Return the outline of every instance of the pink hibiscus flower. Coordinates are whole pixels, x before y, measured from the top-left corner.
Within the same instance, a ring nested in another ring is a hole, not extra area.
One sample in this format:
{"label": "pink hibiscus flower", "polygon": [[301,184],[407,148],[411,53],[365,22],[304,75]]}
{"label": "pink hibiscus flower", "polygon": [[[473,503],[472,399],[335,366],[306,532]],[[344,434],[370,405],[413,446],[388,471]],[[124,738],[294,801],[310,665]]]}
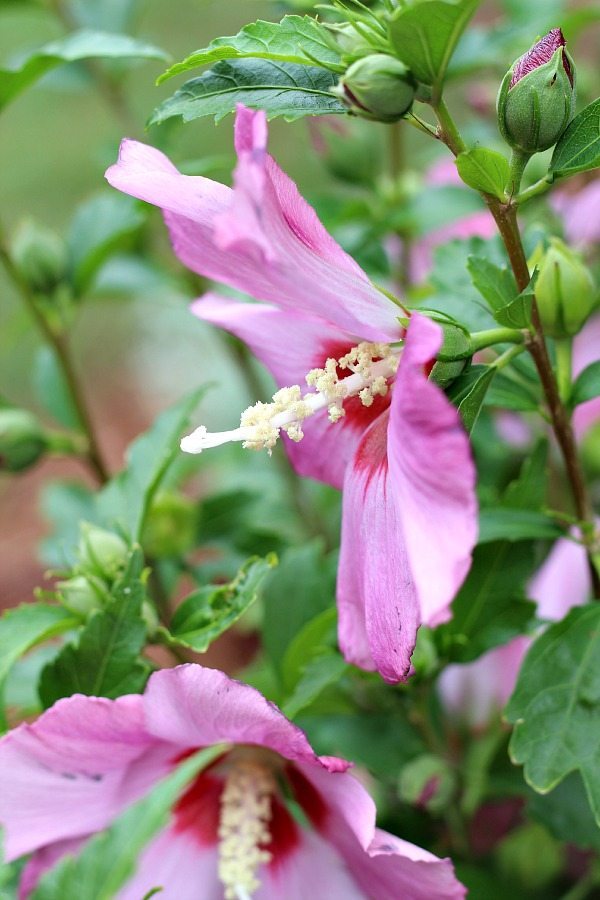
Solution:
{"label": "pink hibiscus flower", "polygon": [[449,605],[468,571],[477,530],[474,469],[469,444],[456,411],[439,388],[427,379],[427,370],[443,342],[440,326],[416,313],[405,332],[397,317],[408,315],[372,284],[359,266],[339,247],[266,150],[267,136],[265,114],[239,107],[236,119],[237,164],[234,190],[201,177],[183,177],[160,151],[131,141],[123,142],[118,163],[106,172],[113,186],[162,208],[176,254],[193,270],[266,302],[249,304],[210,294],[193,304],[194,314],[241,337],[270,370],[281,389],[270,404],[257,404],[243,414],[240,428],[212,436],[202,427],[182,442],[182,448],[194,452],[232,440],[244,441],[245,446],[270,449],[281,433],[296,471],[344,489],[342,542],[338,582],[339,640],[344,656],[355,665],[376,670],[393,683],[407,676],[419,624],[436,625],[450,617]]}
{"label": "pink hibiscus flower", "polygon": [[[303,732],[253,688],[232,680],[221,672],[190,664],[153,674],[143,696],[131,695],[114,700],[76,695],[60,701],[32,724],[23,724],[0,740],[0,816],[8,861],[33,852],[22,876],[20,896],[26,899],[45,870],[66,853],[76,852],[90,835],[102,829],[192,751],[223,743],[234,747],[196,777],[176,802],[168,826],[144,849],[133,877],[117,895],[118,900],[138,900],[159,885],[166,900],[268,900],[304,900],[309,896],[388,900],[461,900],[466,892],[454,877],[452,863],[375,828],[375,806],[366,791],[346,770],[350,764],[338,758],[316,756]],[[288,810],[287,797],[294,797],[308,824],[301,826]]]}

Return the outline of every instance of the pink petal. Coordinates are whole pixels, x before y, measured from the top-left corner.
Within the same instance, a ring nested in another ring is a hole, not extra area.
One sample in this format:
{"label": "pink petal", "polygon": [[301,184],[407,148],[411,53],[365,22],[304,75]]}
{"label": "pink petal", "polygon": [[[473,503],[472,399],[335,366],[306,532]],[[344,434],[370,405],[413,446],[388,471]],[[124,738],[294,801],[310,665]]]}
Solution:
{"label": "pink petal", "polygon": [[[281,309],[271,305],[242,303],[210,293],[193,303],[191,309],[198,317],[231,332],[244,341],[272,373],[279,387],[299,384],[306,389],[305,376],[311,369],[323,366],[328,357],[339,358],[360,341],[360,337],[353,336],[316,317]],[[286,448],[294,466],[301,475],[315,478],[341,489],[345,469],[365,429],[390,404],[389,396],[376,398],[371,408],[363,407],[358,398],[352,398],[345,403],[346,415],[334,425],[330,424],[326,410],[316,414],[306,421],[304,429],[305,436],[301,442],[295,443],[285,438]]]}
{"label": "pink petal", "polygon": [[114,701],[77,695],[60,701],[32,724],[21,725],[0,740],[0,820],[5,830],[5,850],[8,861],[49,843],[87,834],[106,826],[127,801],[124,785],[126,770],[145,754],[153,742],[147,735],[143,726],[142,698],[137,696],[122,697]]}
{"label": "pink petal", "polygon": [[181,175],[159,151],[131,141],[122,144],[118,163],[107,171],[106,177],[114,187],[162,208],[175,251],[186,266],[202,275],[246,292],[259,299],[320,316],[342,328],[373,340],[391,340],[400,334],[396,307],[370,283],[362,271],[327,234],[314,213],[266,153],[263,114],[242,109],[238,111],[240,160],[233,191],[208,179]]}
{"label": "pink petal", "polygon": [[357,779],[348,774],[333,776],[323,771],[301,765],[300,769],[304,775],[319,792],[327,805],[328,815],[321,829],[322,835],[330,840],[344,859],[349,870],[367,898],[382,900],[459,900],[465,896],[465,889],[455,878],[451,860],[442,860],[427,851],[375,828],[375,808],[372,800]]}
{"label": "pink petal", "polygon": [[424,280],[430,272],[433,262],[433,253],[435,248],[452,240],[465,240],[471,237],[491,238],[496,232],[495,222],[488,211],[482,211],[473,213],[458,220],[438,228],[430,232],[415,243],[411,251],[410,264],[411,282],[418,283]]}
{"label": "pink petal", "polygon": [[350,764],[338,759],[316,756],[303,732],[286,718],[275,705],[266,700],[256,689],[229,678],[223,672],[192,664],[188,664],[156,672],[151,676],[143,697],[147,729],[154,737],[188,748],[209,746],[224,742],[253,744],[270,748],[290,760],[300,760],[330,769],[347,768]]}
{"label": "pink petal", "polygon": [[389,481],[400,515],[410,568],[417,592],[422,624],[433,626],[447,620],[450,614],[449,606],[470,568],[472,550],[477,540],[478,516],[475,488],[476,473],[468,439],[456,410],[437,386],[427,379],[423,367],[433,359],[441,344],[441,328],[432,321],[416,313],[412,316],[393,392],[388,437]]}
{"label": "pink petal", "polygon": [[561,538],[554,545],[548,556],[530,583],[528,591],[529,596],[538,603],[537,614],[541,619],[560,620],[575,606],[583,605],[590,599],[591,589],[591,581],[586,552],[581,544],[566,538]]}
{"label": "pink petal", "polygon": [[394,491],[388,467],[387,451],[388,413],[384,413],[365,433],[347,470],[344,484],[341,545],[337,587],[340,647],[347,661],[366,669],[377,669],[386,681],[396,682],[406,677],[420,622],[416,592],[408,560],[401,513],[395,501]]}
{"label": "pink petal", "polygon": [[[597,360],[600,343],[600,316],[595,316],[587,322],[582,331],[575,337],[573,345],[573,377],[577,377],[586,367]],[[573,423],[577,440],[582,440],[588,430],[600,420],[600,396],[577,406],[574,411]]]}
{"label": "pink petal", "polygon": [[177,833],[171,828],[167,828],[151,841],[140,856],[135,874],[125,887],[120,890],[116,896],[116,900],[141,900],[151,889],[161,886],[165,889],[156,896],[171,900],[223,900],[223,887],[218,878],[218,856],[216,848],[200,849],[192,837],[184,833]]}
{"label": "pink petal", "polygon": [[552,194],[550,202],[558,214],[563,217],[563,226],[567,240],[571,243],[593,245],[600,240],[600,180],[596,179],[573,193],[568,190],[560,190]]}

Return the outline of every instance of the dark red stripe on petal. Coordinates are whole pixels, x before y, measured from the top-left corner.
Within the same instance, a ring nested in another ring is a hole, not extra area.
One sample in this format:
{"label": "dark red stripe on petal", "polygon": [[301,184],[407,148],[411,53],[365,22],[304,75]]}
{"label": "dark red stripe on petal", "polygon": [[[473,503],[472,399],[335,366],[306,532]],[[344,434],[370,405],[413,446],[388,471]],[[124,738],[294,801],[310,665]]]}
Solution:
{"label": "dark red stripe on petal", "polygon": [[386,410],[365,434],[358,446],[353,463],[354,467],[358,472],[365,473],[367,477],[365,485],[365,491],[371,479],[382,470],[386,472],[388,465],[387,447],[388,443],[387,437],[389,417],[389,410]]}
{"label": "dark red stripe on petal", "polygon": [[317,830],[321,830],[327,817],[328,809],[326,804],[321,795],[311,782],[293,765],[286,766],[286,774],[296,800],[312,824]]}
{"label": "dark red stripe on petal", "polygon": [[[526,75],[530,72],[546,63],[550,60],[557,49],[566,45],[561,29],[557,28],[552,30],[539,41],[516,62],[510,84],[510,89]],[[563,65],[572,86],[573,84],[573,76],[569,61],[563,52]]]}
{"label": "dark red stripe on petal", "polygon": [[214,846],[218,841],[218,834],[220,810],[220,798],[224,785],[222,780],[204,772],[195,778],[192,784],[178,800],[173,810],[175,821],[175,832],[187,832],[193,835],[201,846]]}
{"label": "dark red stripe on petal", "polygon": [[276,797],[271,798],[271,820],[270,825],[271,841],[263,848],[272,854],[269,864],[269,868],[276,870],[299,844],[301,839],[299,827],[283,803]]}
{"label": "dark red stripe on petal", "polygon": [[[390,390],[385,396],[375,396],[372,405],[368,407],[364,406],[357,395],[344,401],[345,415],[334,427],[351,428],[357,431],[363,431],[383,412],[389,407],[391,398]],[[331,342],[325,345],[313,364],[315,368],[322,368],[328,358],[339,359],[346,355],[351,350],[353,345],[336,342]],[[340,380],[352,374],[350,370],[337,366],[337,374]]]}

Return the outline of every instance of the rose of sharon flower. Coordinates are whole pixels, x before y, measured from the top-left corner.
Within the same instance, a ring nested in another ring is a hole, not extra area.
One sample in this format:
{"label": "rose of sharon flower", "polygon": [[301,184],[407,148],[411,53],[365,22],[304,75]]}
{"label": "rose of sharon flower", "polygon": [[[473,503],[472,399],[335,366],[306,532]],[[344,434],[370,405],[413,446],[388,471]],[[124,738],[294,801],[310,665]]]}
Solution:
{"label": "rose of sharon flower", "polygon": [[[305,900],[310,897],[391,900],[461,900],[466,892],[454,877],[452,863],[375,828],[375,806],[362,785],[346,771],[350,764],[340,759],[315,755],[305,735],[255,689],[230,679],[221,672],[190,664],[152,674],[144,695],[130,695],[113,700],[77,695],[59,701],[33,724],[23,724],[0,740],[0,814],[7,860],[34,853],[23,872],[20,897],[26,899],[45,870],[65,853],[77,851],[88,836],[104,828],[130,804],[194,750],[226,742],[234,747],[199,774],[175,803],[168,826],[144,849],[133,877],[117,896],[119,900],[138,900],[159,885],[166,900]],[[301,824],[289,809],[288,796],[301,808],[305,823]]]}
{"label": "rose of sharon flower", "polygon": [[176,254],[192,270],[269,302],[248,304],[211,294],[193,303],[194,314],[241,337],[270,370],[281,388],[269,404],[259,403],[244,412],[239,429],[210,435],[203,426],[182,441],[182,449],[194,453],[236,439],[249,448],[270,450],[281,435],[297,472],[344,489],[342,542],[338,583],[339,643],[347,660],[366,669],[377,669],[390,683],[406,678],[419,624],[435,625],[449,618],[449,606],[469,568],[477,527],[475,473],[468,440],[456,412],[440,389],[426,378],[443,339],[439,325],[414,312],[406,331],[397,319],[408,314],[372,285],[362,269],[339,247],[266,150],[267,132],[265,114],[238,107],[235,132],[238,157],[234,190],[202,177],[185,177],[157,150],[129,140],[122,143],[119,162],[106,172],[113,186],[162,208]]}

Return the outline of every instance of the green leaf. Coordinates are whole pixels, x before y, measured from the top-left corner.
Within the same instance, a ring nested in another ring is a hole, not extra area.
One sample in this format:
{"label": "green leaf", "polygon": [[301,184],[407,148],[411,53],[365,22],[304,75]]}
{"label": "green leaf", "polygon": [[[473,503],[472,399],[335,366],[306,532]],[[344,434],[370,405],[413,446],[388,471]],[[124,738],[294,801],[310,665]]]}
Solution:
{"label": "green leaf", "polygon": [[55,606],[44,603],[29,603],[6,611],[0,618],[0,729],[6,726],[2,698],[6,679],[12,667],[21,656],[38,644],[78,626],[81,622],[72,613],[59,606]]}
{"label": "green leaf", "polygon": [[338,682],[342,676],[348,669],[348,665],[338,653],[328,652],[314,657],[307,662],[300,677],[295,686],[293,691],[283,705],[283,713],[292,719],[302,710],[311,705],[324,690],[331,685]]}
{"label": "green leaf", "polygon": [[136,232],[144,222],[144,215],[140,204],[130,196],[114,192],[97,194],[78,207],[71,224],[68,239],[70,277],[76,294],[82,294],[89,286],[100,267],[114,251],[121,248],[124,238]]}
{"label": "green leaf", "polygon": [[174,614],[168,629],[160,627],[159,632],[166,643],[185,647],[199,653],[205,652],[213,641],[236,622],[257,599],[260,586],[266,574],[277,562],[274,554],[264,559],[249,560],[233,581],[225,585],[209,585],[194,592],[181,603]]}
{"label": "green leaf", "polygon": [[81,27],[119,32],[127,31],[130,27],[136,12],[140,5],[140,0],[94,0],[69,0],[69,8],[75,21]]}
{"label": "green leaf", "polygon": [[344,71],[338,46],[329,31],[311,16],[287,15],[279,22],[257,21],[247,25],[235,36],[216,38],[207,47],[195,52],[182,61],[170,67],[158,80],[158,84],[176,75],[207,64],[229,59],[260,58],[303,65],[319,65],[337,72]]}
{"label": "green leaf", "polygon": [[267,60],[242,59],[220,62],[202,75],[185,83],[173,96],[162,103],[154,112],[150,120],[149,125],[159,124],[175,116],[181,116],[185,122],[204,116],[213,116],[217,122],[235,110],[237,104],[241,103],[251,108],[265,110],[269,119],[282,115],[289,121],[308,115],[347,114],[347,109],[330,91],[337,81],[336,76],[324,69],[289,63],[280,63]]}
{"label": "green leaf", "polygon": [[550,174],[557,178],[567,177],[579,172],[590,170],[600,166],[600,97],[586,107],[574,118],[560,138],[554,150],[550,165]]}
{"label": "green leaf", "polygon": [[502,498],[502,505],[513,509],[528,510],[539,510],[546,502],[548,475],[548,466],[549,444],[547,438],[543,437],[538,440],[533,450],[523,463],[518,477],[507,486]]}
{"label": "green leaf", "polygon": [[467,267],[474,285],[487,302],[491,310],[495,312],[507,306],[514,300],[518,293],[514,277],[507,266],[498,266],[485,257],[472,255],[468,257]]}
{"label": "green leaf", "polygon": [[505,200],[505,189],[510,177],[510,169],[508,161],[501,153],[485,148],[474,148],[460,154],[456,159],[456,164],[460,177],[466,184],[474,189],[496,197],[501,200]]}
{"label": "green leaf", "polygon": [[554,539],[564,535],[564,529],[559,526],[554,519],[544,513],[533,510],[496,507],[480,509],[479,532],[479,543],[484,544],[500,540],[515,542],[533,539]]}
{"label": "green leaf", "polygon": [[496,373],[494,366],[475,365],[456,379],[451,385],[447,392],[448,397],[457,408],[460,414],[466,431],[470,434],[475,426],[481,410],[489,387]]}
{"label": "green leaf", "polygon": [[79,900],[113,900],[135,872],[139,854],[155,835],[168,824],[173,807],[190,782],[201,772],[228,749],[226,745],[218,745],[200,751],[179,765],[153,788],[151,792],[131,806],[115,820],[109,828],[89,840],[77,856],[67,855],[53,868],[43,876],[31,895],[31,900],[65,900],[70,897]]}
{"label": "green leaf", "polygon": [[506,370],[497,375],[487,394],[485,402],[487,406],[503,408],[514,411],[535,412],[539,410],[542,400],[539,385],[527,383],[517,377],[507,374]]}
{"label": "green leaf", "polygon": [[289,549],[282,558],[279,565],[267,578],[262,592],[265,612],[262,628],[263,645],[278,674],[281,674],[283,660],[288,646],[307,623],[334,604],[336,561],[334,555],[324,555],[322,540],[316,540],[302,546]]}
{"label": "green leaf", "polygon": [[518,681],[505,713],[507,719],[515,725],[510,744],[510,754],[514,763],[524,765],[525,779],[534,790],[546,794],[573,771],[580,771],[596,821],[600,825],[600,744],[596,738],[600,713],[600,604],[589,604],[572,610],[564,620],[549,627],[532,645],[520,670]]}
{"label": "green leaf", "polygon": [[496,320],[500,325],[511,328],[529,328],[531,325],[531,316],[534,293],[534,287],[536,276],[534,275],[530,284],[509,303],[501,309],[496,311],[494,315]]}
{"label": "green leaf", "polygon": [[409,4],[403,5],[392,17],[389,23],[389,33],[396,54],[413,72],[417,79],[438,89],[443,81],[449,61],[461,35],[478,4],[478,0],[414,0]]}
{"label": "green leaf", "polygon": [[138,659],[146,640],[146,627],[142,617],[142,603],[145,597],[145,590],[141,580],[143,558],[140,548],[135,548],[132,553],[125,572],[113,588],[110,599],[103,609],[93,614],[80,634],[77,643],[69,643],[51,663],[44,668],[39,687],[40,698],[45,707],[50,707],[57,699],[76,693],[113,698],[142,690],[149,673],[149,667]]}
{"label": "green leaf", "polygon": [[136,439],[126,451],[126,468],[109,482],[98,495],[98,512],[103,522],[111,526],[118,526],[124,529],[133,541],[139,541],[148,509],[170,466],[180,454],[179,441],[182,433],[189,424],[189,419],[202,394],[204,389],[198,389],[159,416],[148,431]]}
{"label": "green leaf", "polygon": [[579,772],[573,772],[547,795],[532,794],[526,806],[526,814],[547,827],[553,836],[570,844],[574,844],[583,849],[600,851],[600,830],[591,811]]}
{"label": "green leaf", "polygon": [[59,364],[54,349],[47,345],[42,345],[36,352],[33,365],[32,380],[37,400],[54,419],[66,428],[73,430],[80,430],[82,426],[77,409],[65,380],[63,372]]}
{"label": "green leaf", "polygon": [[596,361],[585,368],[578,376],[573,386],[569,399],[569,404],[571,408],[600,396],[600,361]]}
{"label": "green leaf", "polygon": [[45,45],[26,54],[16,64],[0,69],[0,110],[26,88],[38,80],[47,72],[61,64],[94,58],[111,59],[138,58],[166,60],[169,56],[160,49],[150,44],[125,35],[99,31],[81,30]]}
{"label": "green leaf", "polygon": [[507,541],[498,541],[480,546],[475,549],[472,567],[466,580],[452,604],[452,620],[436,629],[435,635],[440,644],[443,654],[456,661],[465,662],[471,661],[493,647],[504,644],[525,631],[532,620],[535,612],[535,604],[524,598],[524,586],[534,570],[536,561],[532,545],[528,543],[512,544]]}
{"label": "green leaf", "polygon": [[41,558],[46,565],[59,568],[72,568],[76,563],[76,550],[80,535],[80,521],[96,522],[96,495],[88,488],[78,483],[53,481],[46,485],[42,494],[42,510],[44,517],[52,523],[52,531],[41,543]]}
{"label": "green leaf", "polygon": [[313,659],[322,655],[331,653],[332,649],[336,647],[337,637],[337,612],[334,606],[327,609],[306,623],[293,639],[286,651],[282,665],[283,684],[287,693],[291,694],[300,680],[308,663]]}

